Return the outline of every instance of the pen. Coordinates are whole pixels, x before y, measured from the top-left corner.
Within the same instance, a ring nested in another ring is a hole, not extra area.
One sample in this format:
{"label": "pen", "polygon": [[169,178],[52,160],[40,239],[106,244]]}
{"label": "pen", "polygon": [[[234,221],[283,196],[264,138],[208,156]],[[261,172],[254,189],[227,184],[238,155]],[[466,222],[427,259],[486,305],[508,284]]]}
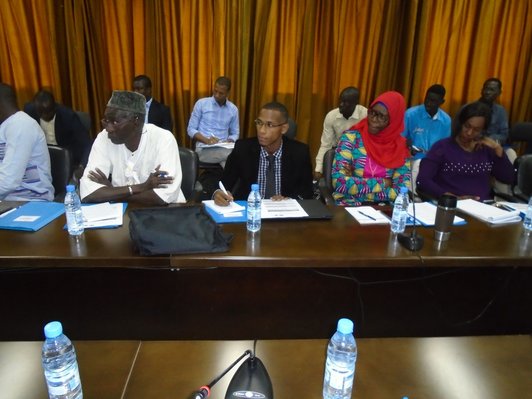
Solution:
{"label": "pen", "polygon": [[375,221],[377,220],[373,217],[363,212],[360,211],[356,211],[360,214],[366,217],[367,218],[371,219],[371,220]]}
{"label": "pen", "polygon": [[219,187],[226,196],[230,196],[229,195],[225,187],[222,182],[223,181],[219,181]]}

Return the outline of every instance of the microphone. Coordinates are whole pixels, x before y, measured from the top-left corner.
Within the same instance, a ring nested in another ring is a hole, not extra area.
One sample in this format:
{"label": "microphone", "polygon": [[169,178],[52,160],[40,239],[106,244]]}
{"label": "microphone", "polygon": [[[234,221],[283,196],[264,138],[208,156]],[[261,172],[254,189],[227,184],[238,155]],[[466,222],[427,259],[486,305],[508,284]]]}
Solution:
{"label": "microphone", "polygon": [[207,385],[200,387],[198,391],[193,392],[189,397],[189,399],[205,399],[209,397],[211,392],[211,388],[226,374],[239,362],[246,356],[253,356],[251,350],[247,350],[237,359],[226,369],[218,376],[215,378]]}
{"label": "microphone", "polygon": [[411,234],[402,233],[398,235],[397,239],[400,244],[405,248],[413,252],[416,252],[422,249],[424,244],[424,237],[417,234],[416,225],[416,215],[415,206],[414,195],[412,195],[413,215],[413,228]]}

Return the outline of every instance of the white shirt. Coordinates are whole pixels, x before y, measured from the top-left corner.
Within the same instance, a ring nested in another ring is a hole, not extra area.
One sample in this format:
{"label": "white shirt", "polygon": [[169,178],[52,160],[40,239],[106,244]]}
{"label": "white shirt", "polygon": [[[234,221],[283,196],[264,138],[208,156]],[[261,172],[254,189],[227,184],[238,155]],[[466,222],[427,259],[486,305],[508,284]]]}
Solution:
{"label": "white shirt", "polygon": [[42,119],[40,119],[39,123],[45,134],[47,144],[52,145],[57,145],[57,143],[55,133],[55,118],[56,116],[54,115],[53,119],[49,121],[46,121]]}
{"label": "white shirt", "polygon": [[323,126],[323,130],[321,138],[321,144],[316,159],[316,164],[315,171],[321,173],[323,168],[323,157],[328,150],[337,145],[344,131],[356,124],[367,116],[367,108],[359,104],[355,108],[352,115],[347,120],[340,112],[338,107],[328,113],[325,118]]}
{"label": "white shirt", "polygon": [[112,175],[112,184],[116,187],[144,183],[159,164],[161,171],[166,171],[168,175],[173,177],[173,183],[164,188],[157,188],[153,190],[165,203],[185,202],[186,200],[180,188],[182,179],[182,172],[177,143],[172,133],[153,124],[145,124],[143,130],[139,146],[135,152],[129,151],[124,144],[113,144],[108,137],[108,133],[105,129],[99,133],[93,144],[85,171],[80,183],[80,191],[82,199],[104,186],[89,179],[88,173],[98,168],[107,176]]}

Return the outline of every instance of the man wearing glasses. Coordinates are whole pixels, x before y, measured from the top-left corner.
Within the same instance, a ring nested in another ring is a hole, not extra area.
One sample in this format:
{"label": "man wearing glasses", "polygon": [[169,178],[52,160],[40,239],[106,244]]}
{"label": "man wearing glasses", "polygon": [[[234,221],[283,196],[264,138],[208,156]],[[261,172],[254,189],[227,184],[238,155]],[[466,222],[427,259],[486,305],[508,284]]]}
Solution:
{"label": "man wearing glasses", "polygon": [[107,105],[102,122],[103,131],[97,136],[90,153],[88,163],[80,183],[81,198],[85,202],[134,201],[152,205],[161,205],[186,201],[180,189],[182,175],[177,142],[171,132],[151,124],[144,124],[145,116],[145,98],[142,94],[126,91],[114,91]]}
{"label": "man wearing glasses", "polygon": [[229,191],[226,195],[222,190],[216,190],[213,197],[217,205],[225,206],[234,199],[241,200],[247,198],[253,183],[259,183],[261,198],[279,200],[284,198],[307,199],[312,198],[312,168],[309,150],[307,145],[283,136],[288,131],[288,111],[284,105],[276,102],[271,102],[262,107],[256,120],[257,137],[248,138],[237,141],[234,149],[228,158],[222,177],[222,182]]}

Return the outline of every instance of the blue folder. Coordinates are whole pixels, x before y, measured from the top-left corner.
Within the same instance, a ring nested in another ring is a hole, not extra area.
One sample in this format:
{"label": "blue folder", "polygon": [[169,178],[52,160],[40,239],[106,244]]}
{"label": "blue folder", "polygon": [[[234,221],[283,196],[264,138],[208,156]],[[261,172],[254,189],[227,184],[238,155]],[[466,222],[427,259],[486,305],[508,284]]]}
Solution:
{"label": "blue folder", "polygon": [[[220,214],[210,208],[206,206],[204,207],[206,212],[212,217],[215,222],[219,224],[230,223],[246,223],[246,211],[245,209],[240,212],[240,216],[227,217]],[[247,206],[247,202],[243,200],[236,201],[236,203],[245,207]]]}
{"label": "blue folder", "polygon": [[0,216],[0,229],[28,231],[37,231],[64,213],[64,204],[56,202],[31,201],[10,211],[8,211]]}

